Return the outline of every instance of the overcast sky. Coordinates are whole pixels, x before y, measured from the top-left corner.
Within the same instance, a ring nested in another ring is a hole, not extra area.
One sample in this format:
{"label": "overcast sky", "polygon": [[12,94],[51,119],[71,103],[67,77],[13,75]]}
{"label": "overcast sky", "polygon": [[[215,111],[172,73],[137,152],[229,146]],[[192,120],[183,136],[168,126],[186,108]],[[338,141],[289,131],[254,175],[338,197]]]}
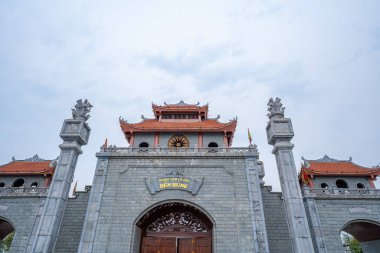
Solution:
{"label": "overcast sky", "polygon": [[175,103],[182,99],[188,103],[209,103],[210,117],[220,114],[222,123],[238,116],[238,125],[234,140],[234,147],[248,146],[247,128],[251,129],[253,140],[258,146],[266,171],[265,182],[280,190],[274,157],[266,140],[267,102],[270,97],[281,97],[287,116],[292,118],[296,136],[293,140],[296,165],[300,169],[301,157],[316,159],[326,154],[336,159],[348,159],[351,155],[355,163],[368,167],[380,164],[380,107],[380,0],[340,1],[268,1],[206,1],[21,1],[5,0],[0,2],[0,68],[1,130],[0,164],[9,163],[12,156],[23,160],[36,154],[47,160],[59,156],[60,132],[63,120],[71,117],[71,109],[78,98],[87,98],[94,106],[88,123],[92,129],[89,144],[82,149],[75,175],[80,190],[92,182],[96,161],[95,154],[108,136],[109,144],[127,146],[118,122],[119,115],[131,122],[139,122],[143,113],[147,117],[152,117],[151,104]]}

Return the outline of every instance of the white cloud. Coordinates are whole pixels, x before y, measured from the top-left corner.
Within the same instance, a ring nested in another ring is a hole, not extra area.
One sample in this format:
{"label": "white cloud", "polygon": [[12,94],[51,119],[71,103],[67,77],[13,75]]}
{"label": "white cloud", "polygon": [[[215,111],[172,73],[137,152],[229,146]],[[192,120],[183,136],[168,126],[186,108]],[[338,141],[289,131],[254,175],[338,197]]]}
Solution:
{"label": "white cloud", "polygon": [[380,57],[379,50],[380,33],[377,1],[358,2],[354,1],[290,1],[151,1],[142,3],[119,1],[93,1],[89,3],[36,1],[20,4],[16,2],[1,2],[0,7],[0,95],[3,105],[0,110],[3,118],[0,130],[5,133],[0,151],[0,163],[7,163],[12,155],[22,159],[38,152],[42,157],[53,158],[59,153],[57,146],[60,142],[58,135],[63,119],[70,116],[70,109],[77,98],[88,98],[94,106],[90,123],[92,130],[90,141],[79,161],[76,176],[79,180],[79,185],[90,184],[96,161],[94,154],[107,136],[111,143],[122,146],[127,145],[118,126],[118,117],[122,116],[132,122],[139,121],[141,113],[148,117],[152,114],[150,103],[176,102],[182,99],[189,102],[210,103],[210,113],[215,116],[219,113],[224,121],[238,115],[239,122],[234,142],[237,146],[247,146],[247,127],[251,129],[267,171],[267,182],[279,189],[274,158],[266,141],[266,103],[270,96],[282,96],[287,115],[292,118],[296,134],[294,141],[296,164],[300,164],[300,155],[313,159],[328,154],[341,160],[353,155],[354,162],[367,166],[379,164],[377,146],[380,135],[377,126],[380,122],[377,110],[377,98],[380,93],[378,69]]}

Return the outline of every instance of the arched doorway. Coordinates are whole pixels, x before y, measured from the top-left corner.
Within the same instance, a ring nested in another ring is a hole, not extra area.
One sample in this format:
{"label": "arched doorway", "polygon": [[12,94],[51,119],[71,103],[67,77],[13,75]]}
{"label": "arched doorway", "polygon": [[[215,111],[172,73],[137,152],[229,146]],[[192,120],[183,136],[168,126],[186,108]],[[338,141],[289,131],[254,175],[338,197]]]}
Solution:
{"label": "arched doorway", "polygon": [[0,252],[8,252],[10,248],[13,238],[15,230],[11,223],[5,220],[0,218]]}
{"label": "arched doorway", "polygon": [[345,248],[353,253],[359,252],[368,253],[378,253],[380,248],[380,224],[376,222],[367,220],[357,220],[347,223],[342,229],[344,244]]}
{"label": "arched doorway", "polygon": [[194,252],[201,253],[212,253],[212,223],[204,213],[197,208],[187,204],[174,202],[160,205],[150,210],[138,221],[137,226],[142,230],[141,237],[141,242],[140,253],[190,253]]}

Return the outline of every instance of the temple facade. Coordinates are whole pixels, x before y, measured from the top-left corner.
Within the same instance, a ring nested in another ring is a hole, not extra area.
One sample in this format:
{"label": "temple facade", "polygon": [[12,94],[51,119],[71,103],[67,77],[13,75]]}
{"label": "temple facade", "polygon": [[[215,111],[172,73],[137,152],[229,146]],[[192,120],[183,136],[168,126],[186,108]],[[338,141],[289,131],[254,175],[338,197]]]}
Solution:
{"label": "temple facade", "polygon": [[269,99],[267,132],[268,144],[272,145],[280,178],[282,192],[272,192],[271,187],[264,184],[265,171],[256,145],[252,144],[247,147],[236,147],[232,145],[237,122],[236,118],[227,122],[220,122],[219,117],[209,118],[208,105],[188,104],[182,101],[176,104],[152,105],[153,118],[142,117],[142,122],[131,123],[120,117],[119,123],[126,140],[126,147],[118,147],[105,143],[96,155],[97,161],[93,183],[83,191],[75,191],[73,197],[69,197],[69,191],[82,144],[86,146],[91,130],[87,122],[92,105],[87,101],[78,100],[73,112],[73,118],[64,121],[60,135],[63,140],[58,159],[45,161],[37,156],[24,160],[13,159],[10,163],[0,166],[0,237],[7,252],[28,253],[73,252],[84,253],[121,253],[281,253],[285,252],[304,253],[336,253],[351,252],[344,238],[356,238],[365,253],[376,253],[380,247],[380,191],[375,188],[374,181],[380,173],[380,167],[367,168],[354,164],[351,160],[341,161],[327,157],[316,160],[304,160],[301,168],[296,168],[291,143],[294,133],[291,120],[286,118],[280,99]]}

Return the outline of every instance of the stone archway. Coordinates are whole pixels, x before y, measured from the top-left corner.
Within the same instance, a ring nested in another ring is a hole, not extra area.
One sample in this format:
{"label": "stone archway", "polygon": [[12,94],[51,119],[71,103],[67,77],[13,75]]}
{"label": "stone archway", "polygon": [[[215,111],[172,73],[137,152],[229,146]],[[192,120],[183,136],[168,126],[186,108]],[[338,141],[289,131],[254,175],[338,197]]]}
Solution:
{"label": "stone archway", "polygon": [[1,218],[0,219],[0,252],[8,252],[9,248],[10,248],[15,230],[12,224],[6,220]]}
{"label": "stone archway", "polygon": [[355,220],[346,224],[342,229],[342,231],[349,234],[359,242],[362,249],[364,253],[378,253],[380,248],[380,223],[372,221],[366,220]]}
{"label": "stone archway", "polygon": [[175,202],[168,203],[162,204],[151,209],[137,222],[137,226],[141,229],[141,240],[140,253],[190,253],[194,252],[205,253],[212,253],[212,223],[202,211],[192,205]]}

